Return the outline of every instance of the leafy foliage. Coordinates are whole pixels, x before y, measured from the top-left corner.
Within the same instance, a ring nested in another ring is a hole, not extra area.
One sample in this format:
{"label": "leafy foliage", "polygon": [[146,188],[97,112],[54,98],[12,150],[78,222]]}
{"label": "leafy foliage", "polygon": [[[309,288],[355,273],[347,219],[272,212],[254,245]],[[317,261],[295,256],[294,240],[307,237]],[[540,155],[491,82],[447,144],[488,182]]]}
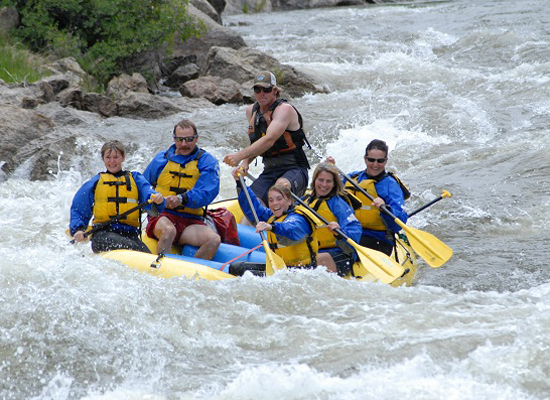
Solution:
{"label": "leafy foliage", "polygon": [[16,30],[15,34],[25,41],[33,51],[47,52],[59,57],[74,56],[88,72],[96,77],[100,82],[105,83],[113,76],[122,72],[124,63],[133,57],[151,49],[163,52],[168,50],[176,32],[183,41],[189,37],[199,35],[204,29],[204,25],[192,18],[187,12],[187,0],[3,0],[10,5],[15,6],[21,15],[21,27]]}

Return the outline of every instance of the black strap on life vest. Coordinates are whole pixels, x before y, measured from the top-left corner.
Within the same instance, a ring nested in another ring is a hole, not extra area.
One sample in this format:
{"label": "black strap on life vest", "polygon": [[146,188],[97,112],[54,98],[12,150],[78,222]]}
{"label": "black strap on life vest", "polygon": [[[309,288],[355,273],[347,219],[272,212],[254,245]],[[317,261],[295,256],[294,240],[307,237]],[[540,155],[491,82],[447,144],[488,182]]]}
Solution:
{"label": "black strap on life vest", "polygon": [[[392,177],[397,182],[401,189],[405,200],[409,199],[411,195],[411,193],[407,186],[397,177],[395,173],[387,171],[384,171],[383,173],[377,176],[373,177],[367,174],[367,179],[371,179],[375,181],[375,182],[379,182],[388,176]],[[360,171],[350,175],[350,178],[354,179],[358,177],[358,175],[363,171]]]}
{"label": "black strap on life vest", "polygon": [[[292,131],[284,130],[290,135],[295,148],[293,151],[302,147],[305,142],[310,150],[312,148],[307,138],[303,129],[303,119],[299,111],[292,104],[288,103],[286,99],[278,99],[267,109],[266,113],[273,114],[277,106],[283,103],[287,103],[293,107],[297,114],[299,122],[299,127],[297,131]],[[252,143],[260,139],[260,131],[267,131],[268,125],[263,113],[260,112],[260,106],[257,102],[253,104],[252,113],[254,119],[253,132],[253,136],[249,136]],[[286,142],[284,135],[277,139],[271,148],[266,151],[262,156],[275,156],[285,151],[281,144]],[[268,155],[267,152],[271,152]]]}
{"label": "black strap on life vest", "polygon": [[[128,197],[119,197],[119,186],[126,185],[127,191],[130,192],[132,187],[131,185],[130,172],[128,171],[124,171],[124,181],[114,181],[104,182],[104,184],[111,186],[115,186],[116,192],[114,197],[108,197],[107,200],[109,202],[114,202],[116,206],[116,214],[119,215],[120,213],[119,208],[119,204],[124,204],[128,202]],[[141,209],[140,211],[140,217],[141,215]]]}
{"label": "black strap on life vest", "polygon": [[[177,195],[187,193],[188,189],[178,187],[170,186],[169,190],[173,192]],[[177,176],[180,178],[192,178],[193,176],[188,174],[177,171],[169,171],[170,175]],[[187,162],[191,162],[195,160],[199,160],[205,153],[205,149],[199,149],[195,154],[195,158]],[[203,216],[206,216],[207,206],[203,207],[204,213],[203,211]],[[177,211],[180,210],[184,207],[180,206],[174,209]],[[187,163],[185,164],[180,164],[183,168]]]}

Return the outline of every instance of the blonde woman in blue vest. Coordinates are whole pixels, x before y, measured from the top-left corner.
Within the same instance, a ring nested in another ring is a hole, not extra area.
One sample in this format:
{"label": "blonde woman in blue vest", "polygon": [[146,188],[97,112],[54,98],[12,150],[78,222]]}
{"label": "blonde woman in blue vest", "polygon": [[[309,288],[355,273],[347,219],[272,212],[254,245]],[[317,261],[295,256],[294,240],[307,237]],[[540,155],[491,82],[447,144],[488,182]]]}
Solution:
{"label": "blonde woman in blue vest", "polygon": [[[125,159],[125,147],[120,141],[114,140],[103,144],[101,151],[101,156],[107,171],[98,174],[86,182],[76,193],[73,200],[70,213],[70,232],[76,242],[83,242],[86,238],[84,234],[92,217],[94,224],[104,223],[115,217],[128,211],[151,198],[160,212],[164,209],[164,199],[162,194],[155,192],[148,181],[140,173],[135,171],[130,172],[122,170],[122,164]],[[140,211],[136,210],[125,217],[114,222],[93,234],[92,239],[92,250],[96,253],[116,249],[128,249],[150,253],[149,248],[139,239]],[[151,209],[150,204],[143,209]]]}
{"label": "blonde woman in blue vest", "polygon": [[343,276],[350,272],[356,257],[355,251],[344,241],[338,241],[335,231],[339,229],[356,243],[361,240],[362,227],[352,208],[350,196],[345,192],[338,170],[332,163],[320,163],[314,171],[310,191],[303,199],[316,212],[329,222],[327,226],[317,229],[317,236],[319,243],[319,264],[325,266],[329,270]]}

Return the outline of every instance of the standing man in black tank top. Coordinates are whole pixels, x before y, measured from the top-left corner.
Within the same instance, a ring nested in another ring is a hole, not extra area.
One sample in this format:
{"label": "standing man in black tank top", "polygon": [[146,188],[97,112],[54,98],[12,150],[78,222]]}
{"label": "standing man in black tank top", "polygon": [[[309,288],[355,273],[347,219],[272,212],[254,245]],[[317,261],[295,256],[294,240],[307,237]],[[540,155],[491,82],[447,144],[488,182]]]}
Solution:
{"label": "standing man in black tank top", "polygon": [[267,205],[267,190],[277,182],[290,185],[291,189],[296,195],[301,196],[307,187],[309,163],[303,149],[303,145],[307,142],[303,128],[303,122],[300,113],[284,99],[280,99],[281,88],[277,87],[275,75],[268,71],[263,71],[255,75],[253,88],[256,102],[247,108],[246,112],[248,123],[248,133],[251,144],[238,152],[226,155],[223,162],[236,168],[241,162],[240,167],[247,174],[251,162],[258,156],[263,156],[264,170],[251,187],[255,194]]}

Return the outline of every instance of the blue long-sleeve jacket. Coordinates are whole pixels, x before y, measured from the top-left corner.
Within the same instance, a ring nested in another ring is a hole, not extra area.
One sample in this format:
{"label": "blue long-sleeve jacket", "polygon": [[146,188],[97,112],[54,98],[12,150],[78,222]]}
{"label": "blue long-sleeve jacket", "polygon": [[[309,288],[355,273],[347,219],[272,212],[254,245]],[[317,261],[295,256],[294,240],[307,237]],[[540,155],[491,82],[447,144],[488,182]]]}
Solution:
{"label": "blue long-sleeve jacket", "polygon": [[[378,196],[383,199],[388,210],[404,223],[408,221],[408,216],[404,209],[405,201],[402,189],[401,188],[395,179],[388,175],[374,184]],[[378,231],[363,229],[361,234],[364,236],[369,236],[387,243],[393,244],[393,242],[388,240],[384,231]],[[380,213],[390,231],[396,233],[400,231],[401,227],[395,223],[393,219],[381,211]],[[350,177],[356,175],[357,182],[360,182],[368,178],[365,170],[361,171],[356,171],[347,175]]]}
{"label": "blue long-sleeve jacket", "polygon": [[336,218],[342,232],[355,242],[359,242],[362,234],[362,229],[361,224],[356,217],[353,209],[346,200],[339,196],[333,196],[327,200],[327,205]]}
{"label": "blue long-sleeve jacket", "polygon": [[[70,212],[70,234],[73,236],[79,230],[85,231],[87,229],[89,222],[93,215],[93,209],[95,197],[95,190],[101,174],[97,174],[89,180],[85,182],[82,186],[76,193],[73,199]],[[152,195],[156,194],[151,185],[142,174],[136,171],[132,171],[131,174],[137,186],[139,195],[139,204],[149,199]],[[138,233],[138,229],[134,227],[116,221],[110,225],[110,229],[121,232],[131,232]],[[159,212],[163,212],[165,205],[164,200],[163,203],[155,206]],[[150,204],[143,209],[150,209],[152,205]],[[118,174],[124,174],[123,170]]]}
{"label": "blue long-sleeve jacket", "polygon": [[[289,210],[288,215],[283,222],[274,222],[272,232],[278,235],[283,236],[293,241],[298,241],[312,234],[312,227],[305,217]],[[269,208],[260,203],[254,192],[248,187],[246,187],[251,199],[259,220],[267,222],[273,213]],[[244,213],[250,221],[254,221],[254,217],[245,194],[242,190],[239,190],[238,199],[240,206]]]}
{"label": "blue long-sleeve jacket", "polygon": [[[220,190],[220,178],[219,163],[212,155],[205,151],[203,155],[199,158],[197,165],[200,175],[193,188],[186,192],[188,200],[185,206],[192,208],[199,208],[207,206],[216,198]],[[188,155],[175,155],[176,146],[173,144],[168,149],[157,154],[144,171],[145,178],[155,187],[157,183],[157,180],[169,160],[182,165],[195,159],[196,153],[200,150],[197,146],[194,152]],[[197,216],[168,209],[164,211],[179,216],[197,218]]]}

